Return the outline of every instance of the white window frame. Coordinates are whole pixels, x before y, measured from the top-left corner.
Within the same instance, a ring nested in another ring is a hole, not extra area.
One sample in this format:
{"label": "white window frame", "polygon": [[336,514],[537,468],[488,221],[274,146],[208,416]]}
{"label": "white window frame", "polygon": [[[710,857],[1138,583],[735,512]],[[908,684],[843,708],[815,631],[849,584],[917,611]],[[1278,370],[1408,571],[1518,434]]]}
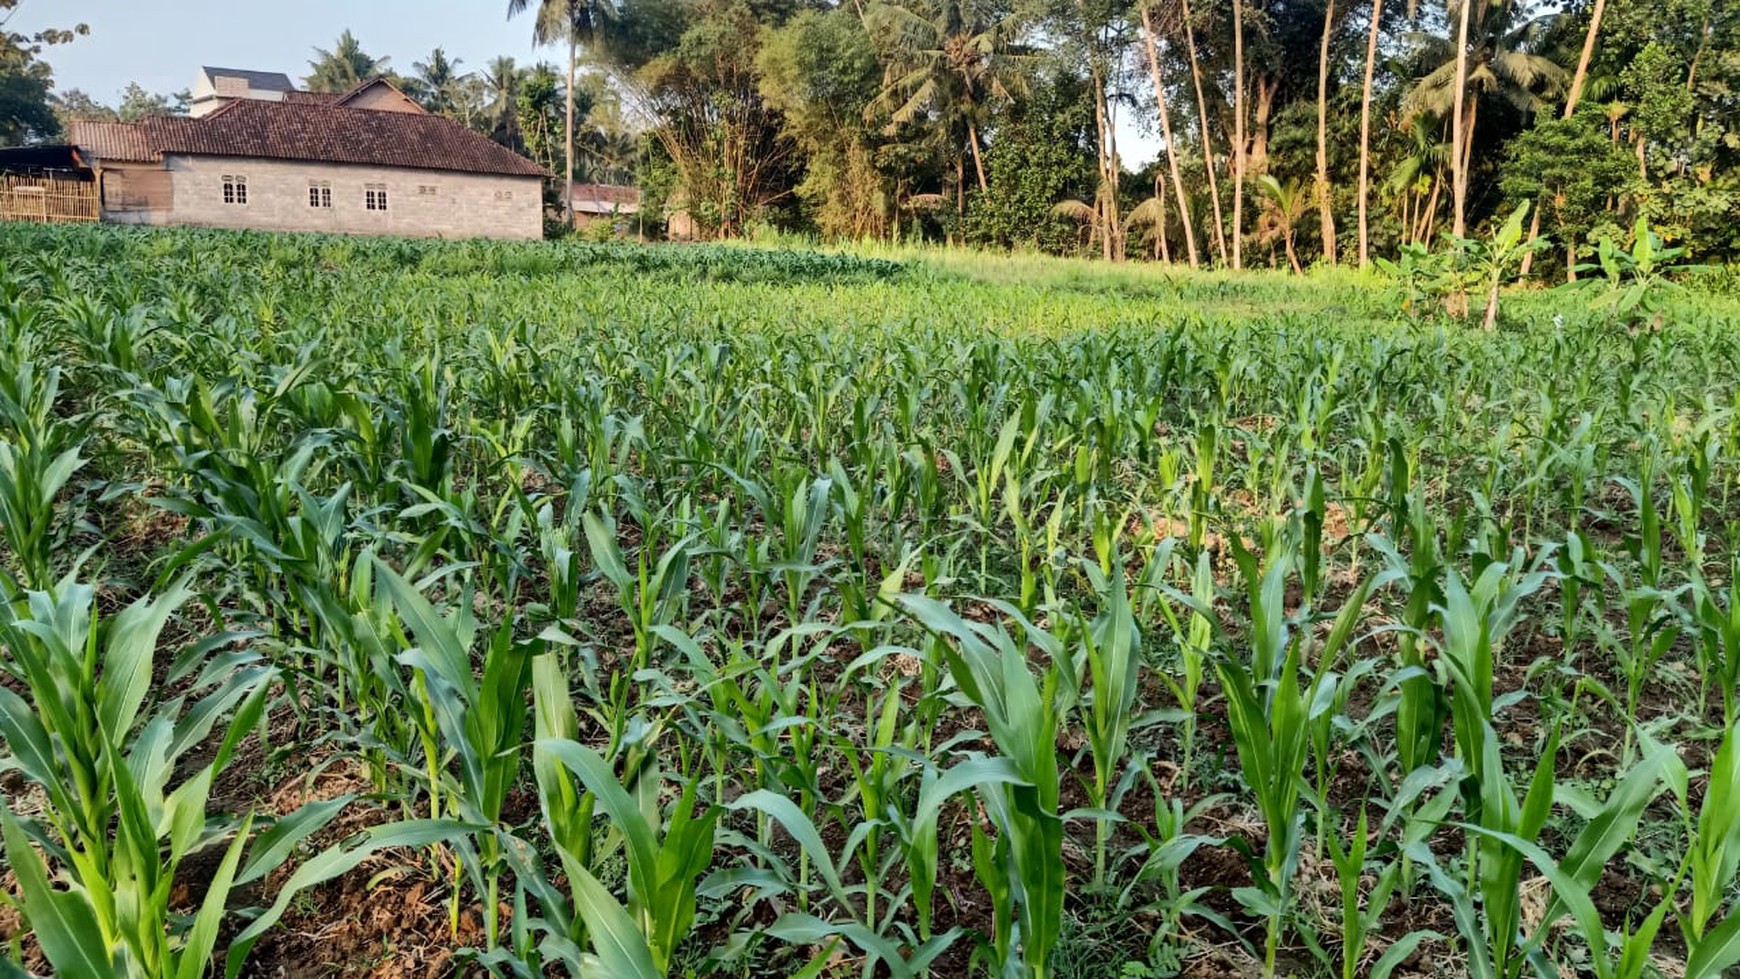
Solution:
{"label": "white window frame", "polygon": [[244,206],[248,205],[248,196],[247,179],[245,175],[233,174],[225,174],[221,176],[222,188],[222,200],[225,205]]}
{"label": "white window frame", "polygon": [[309,189],[309,207],[319,209],[330,209],[332,205],[331,186],[330,181],[310,182]]}
{"label": "white window frame", "polygon": [[388,188],[384,183],[365,184],[365,210],[373,212],[387,212],[389,208]]}

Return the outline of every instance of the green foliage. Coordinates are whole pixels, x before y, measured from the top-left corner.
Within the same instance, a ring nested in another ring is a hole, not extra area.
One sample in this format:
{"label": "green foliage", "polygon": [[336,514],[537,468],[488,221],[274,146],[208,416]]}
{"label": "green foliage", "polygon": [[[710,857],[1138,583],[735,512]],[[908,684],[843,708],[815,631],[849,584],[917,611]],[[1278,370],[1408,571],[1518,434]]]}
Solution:
{"label": "green foliage", "polygon": [[1628,250],[1609,236],[1602,236],[1596,255],[1598,263],[1581,267],[1583,271],[1598,272],[1601,277],[1590,280],[1587,287],[1598,292],[1592,307],[1608,311],[1619,321],[1633,328],[1646,324],[1657,330],[1661,327],[1674,292],[1680,288],[1670,276],[1693,270],[1677,262],[1687,254],[1688,248],[1667,246],[1645,217],[1640,216],[1633,229],[1631,246]]}
{"label": "green foliage", "polygon": [[1093,133],[1092,105],[1081,83],[1062,77],[1035,87],[1029,96],[1004,111],[997,127],[998,137],[984,156],[990,193],[970,195],[965,228],[969,241],[1005,248],[1030,248],[1057,254],[1073,253],[1081,247],[1077,223],[1053,213],[1053,205],[1060,200],[1092,198],[1094,175],[1091,159],[1082,149]]}
{"label": "green foliage", "polygon": [[1599,225],[1608,220],[1610,203],[1626,190],[1636,166],[1623,151],[1612,145],[1597,120],[1599,111],[1590,106],[1570,118],[1544,117],[1508,144],[1501,189],[1510,200],[1538,200],[1547,227],[1556,238],[1573,268],[1579,251]]}
{"label": "green foliage", "polygon": [[[1732,499],[1740,441],[1733,300],[1686,285],[1662,293],[1660,330],[1614,330],[1612,312],[1555,289],[1508,293],[1503,333],[1397,318],[1389,286],[1350,274],[1176,273],[1029,256],[881,251],[886,257],[727,246],[402,241],[142,229],[0,228],[0,336],[17,355],[0,378],[6,538],[0,545],[0,762],[16,775],[1,822],[24,929],[9,959],[46,955],[59,974],[188,975],[265,968],[272,928],[319,929],[330,886],[385,906],[413,887],[448,915],[423,941],[493,974],[1020,976],[1250,972],[1394,976],[1415,953],[1505,979],[1558,970],[1641,979],[1655,956],[1684,947],[1690,974],[1715,975],[1735,957],[1732,735],[1737,670]],[[1517,212],[1497,240],[1465,248],[1469,291],[1514,265],[1528,214]],[[365,784],[292,810],[275,779],[341,766]],[[1626,257],[1659,274],[1667,246],[1647,237]]]}

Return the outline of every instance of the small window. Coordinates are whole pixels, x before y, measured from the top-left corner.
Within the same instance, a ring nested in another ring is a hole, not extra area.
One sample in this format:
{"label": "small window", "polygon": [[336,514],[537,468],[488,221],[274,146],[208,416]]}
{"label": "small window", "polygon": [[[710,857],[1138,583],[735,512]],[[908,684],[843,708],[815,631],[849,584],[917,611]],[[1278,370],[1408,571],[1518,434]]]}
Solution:
{"label": "small window", "polygon": [[244,205],[248,204],[246,177],[238,175],[222,175],[222,186],[223,200],[225,204]]}
{"label": "small window", "polygon": [[314,208],[330,209],[332,205],[330,182],[323,181],[309,184],[309,207]]}
{"label": "small window", "polygon": [[370,211],[386,211],[388,207],[388,197],[386,184],[365,184],[365,208]]}
{"label": "small window", "polygon": [[437,186],[431,185],[419,185],[418,191],[419,196],[430,197],[434,197],[438,195],[438,190]]}
{"label": "small window", "polygon": [[496,201],[501,202],[510,202],[513,198],[513,191],[505,191],[497,190],[494,195]]}

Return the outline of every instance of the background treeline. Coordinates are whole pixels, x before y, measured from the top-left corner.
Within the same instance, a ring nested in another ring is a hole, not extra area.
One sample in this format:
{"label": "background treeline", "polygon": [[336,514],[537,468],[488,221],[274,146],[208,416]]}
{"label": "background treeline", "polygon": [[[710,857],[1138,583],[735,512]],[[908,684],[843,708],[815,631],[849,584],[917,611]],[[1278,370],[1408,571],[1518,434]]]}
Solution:
{"label": "background treeline", "polygon": [[[513,0],[506,11],[561,53],[558,64],[464,66],[438,49],[394,77],[423,102],[582,180],[639,183],[649,210],[684,211],[700,238],[732,237],[771,227],[834,239],[915,238],[1226,266],[1356,264],[1452,233],[1475,235],[1530,200],[1535,230],[1556,242],[1536,263],[1558,272],[1587,258],[1603,234],[1622,240],[1640,217],[1705,261],[1739,253],[1740,13],[1718,0],[1008,0]],[[367,54],[348,32],[310,64],[309,85],[334,89],[396,66]],[[1140,167],[1118,140],[1149,132],[1162,151]],[[117,116],[173,106],[140,90],[114,111]],[[61,115],[93,110],[75,91],[56,98]]]}

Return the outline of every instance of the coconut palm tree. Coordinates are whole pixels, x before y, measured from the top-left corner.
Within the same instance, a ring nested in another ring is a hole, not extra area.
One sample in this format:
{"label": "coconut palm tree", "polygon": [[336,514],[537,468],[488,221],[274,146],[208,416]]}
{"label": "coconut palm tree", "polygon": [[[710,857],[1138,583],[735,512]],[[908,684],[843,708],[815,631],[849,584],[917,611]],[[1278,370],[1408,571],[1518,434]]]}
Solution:
{"label": "coconut palm tree", "polygon": [[[1154,177],[1154,191],[1152,196],[1139,203],[1125,218],[1125,228],[1146,227],[1150,230],[1154,251],[1154,258],[1170,265],[1172,261],[1167,234],[1168,210],[1165,198],[1164,177],[1157,171]],[[1185,216],[1183,223],[1188,239],[1191,235],[1187,209],[1182,212]],[[1190,255],[1192,267],[1196,267],[1197,257],[1193,248]],[[1179,200],[1182,208],[1185,198],[1180,195]]]}
{"label": "coconut palm tree", "polygon": [[1295,248],[1296,226],[1306,209],[1308,197],[1297,178],[1293,178],[1283,184],[1272,175],[1264,173],[1256,176],[1255,183],[1264,200],[1264,208],[1258,219],[1258,240],[1271,245],[1278,239],[1284,243],[1285,253],[1291,267],[1296,274],[1304,272]]}
{"label": "coconut palm tree", "polygon": [[875,4],[865,13],[865,23],[874,36],[886,39],[889,69],[882,90],[866,109],[867,114],[888,118],[891,129],[930,113],[935,115],[946,133],[964,132],[981,192],[989,189],[983,163],[979,124],[993,102],[1011,99],[1026,90],[1025,66],[1032,58],[1015,43],[1015,22],[976,0],[906,0]]}
{"label": "coconut palm tree", "polygon": [[[533,36],[536,44],[566,43],[568,49],[565,118],[565,172],[563,180],[564,202],[570,224],[576,220],[572,205],[572,187],[574,168],[574,96],[579,52],[581,47],[594,45],[612,22],[617,19],[619,11],[613,0],[538,0],[535,10]],[[507,16],[510,20],[533,8],[533,0],[508,0]]]}
{"label": "coconut palm tree", "polygon": [[1442,123],[1436,118],[1423,113],[1410,120],[1408,131],[1411,138],[1406,154],[1401,159],[1385,184],[1385,190],[1399,206],[1403,242],[1428,241],[1440,200],[1444,168],[1451,155],[1451,146],[1441,140]]}
{"label": "coconut palm tree", "polygon": [[442,47],[436,47],[426,60],[412,63],[413,74],[407,81],[412,92],[427,110],[440,114],[453,115],[457,113],[464,100],[463,89],[469,74],[457,71],[463,59],[450,59]]}
{"label": "coconut palm tree", "polygon": [[483,97],[485,118],[489,121],[491,137],[506,146],[519,149],[522,143],[518,126],[517,100],[521,71],[512,57],[498,56],[490,61],[480,74],[485,92]]}
{"label": "coconut palm tree", "polygon": [[316,58],[310,61],[311,72],[304,81],[310,90],[320,92],[344,92],[362,82],[386,73],[390,57],[375,58],[365,53],[356,37],[347,29],[342,33],[333,49],[314,48]]}
{"label": "coconut palm tree", "polygon": [[1456,39],[1429,38],[1422,40],[1422,56],[1439,64],[1411,87],[1403,102],[1408,116],[1424,111],[1451,118],[1452,152],[1453,233],[1466,235],[1466,198],[1474,132],[1482,96],[1504,97],[1522,110],[1532,112],[1563,91],[1567,74],[1562,67],[1534,50],[1545,40],[1559,13],[1534,16],[1524,0],[1449,0],[1458,23]]}

